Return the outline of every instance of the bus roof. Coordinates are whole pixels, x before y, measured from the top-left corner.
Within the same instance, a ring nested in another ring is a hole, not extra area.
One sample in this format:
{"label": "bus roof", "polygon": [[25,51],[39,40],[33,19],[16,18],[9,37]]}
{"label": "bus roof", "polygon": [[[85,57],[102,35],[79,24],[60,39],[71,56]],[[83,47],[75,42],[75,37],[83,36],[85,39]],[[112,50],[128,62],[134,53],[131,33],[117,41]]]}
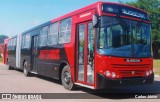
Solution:
{"label": "bus roof", "polygon": [[128,5],[120,3],[110,2],[97,2],[92,4],[79,9],[69,13],[65,14],[62,16],[52,19],[52,20],[42,24],[33,28],[22,33],[23,34],[25,34],[37,29],[41,27],[46,26],[54,22],[56,22],[64,19],[72,16],[86,11],[89,10],[93,9],[98,7],[98,5],[105,4],[116,4],[121,6],[125,6],[130,8],[134,8],[134,9],[138,10],[147,14],[148,13],[143,10],[138,8],[137,8],[133,6]]}

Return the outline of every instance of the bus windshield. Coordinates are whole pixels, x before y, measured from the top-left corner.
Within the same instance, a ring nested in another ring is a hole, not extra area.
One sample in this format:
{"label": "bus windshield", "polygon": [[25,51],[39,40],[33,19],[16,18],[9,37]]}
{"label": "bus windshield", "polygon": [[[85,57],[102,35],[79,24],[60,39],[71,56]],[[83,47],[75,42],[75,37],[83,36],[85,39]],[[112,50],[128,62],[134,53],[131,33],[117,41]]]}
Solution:
{"label": "bus windshield", "polygon": [[101,18],[100,30],[98,44],[98,49],[99,53],[106,55],[112,56],[127,57],[133,57],[138,58],[147,57],[151,57],[151,46],[150,31],[151,33],[150,27],[151,29],[150,24],[145,23],[132,20],[115,17],[111,17],[103,16]]}

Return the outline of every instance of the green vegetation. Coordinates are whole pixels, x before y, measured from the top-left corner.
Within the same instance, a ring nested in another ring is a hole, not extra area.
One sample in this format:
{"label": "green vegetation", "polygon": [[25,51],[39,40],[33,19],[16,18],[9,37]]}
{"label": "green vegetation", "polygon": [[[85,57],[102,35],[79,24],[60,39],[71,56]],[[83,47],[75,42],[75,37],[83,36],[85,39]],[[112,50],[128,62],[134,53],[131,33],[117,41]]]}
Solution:
{"label": "green vegetation", "polygon": [[154,60],[153,63],[154,73],[160,75],[160,60],[156,59],[158,60]]}
{"label": "green vegetation", "polygon": [[4,43],[4,39],[8,38],[9,37],[5,35],[1,35],[0,33],[0,44],[3,44]]}
{"label": "green vegetation", "polygon": [[0,63],[3,63],[3,59],[4,58],[0,57]]}

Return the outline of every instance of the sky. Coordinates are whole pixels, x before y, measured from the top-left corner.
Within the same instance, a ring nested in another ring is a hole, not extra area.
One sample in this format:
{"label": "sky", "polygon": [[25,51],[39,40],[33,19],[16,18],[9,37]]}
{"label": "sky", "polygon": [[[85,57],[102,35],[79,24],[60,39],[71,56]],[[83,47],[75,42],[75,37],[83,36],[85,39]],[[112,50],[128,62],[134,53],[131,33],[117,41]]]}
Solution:
{"label": "sky", "polygon": [[[98,1],[101,1],[118,2],[119,0],[0,0],[0,35],[3,34],[8,36],[11,37],[17,34],[21,33],[34,27],[41,24],[51,20],[55,18],[63,15],[70,12],[88,5],[94,3]],[[135,0],[120,0],[123,1],[137,1]]]}

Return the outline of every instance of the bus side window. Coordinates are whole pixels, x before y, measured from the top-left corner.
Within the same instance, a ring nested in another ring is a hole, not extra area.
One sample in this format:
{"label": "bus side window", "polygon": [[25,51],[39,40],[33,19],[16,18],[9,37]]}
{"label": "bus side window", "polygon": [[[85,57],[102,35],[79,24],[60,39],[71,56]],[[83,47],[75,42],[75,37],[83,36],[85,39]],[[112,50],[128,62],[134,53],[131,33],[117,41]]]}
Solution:
{"label": "bus side window", "polygon": [[47,38],[48,30],[48,26],[44,27],[43,27],[40,32],[40,38],[39,36],[40,40],[40,46],[46,46],[47,42]]}
{"label": "bus side window", "polygon": [[60,44],[65,43],[69,43],[71,39],[71,20],[72,22],[71,18],[67,18],[69,19],[62,20],[60,23],[60,27],[59,38],[59,42]]}
{"label": "bus side window", "polygon": [[21,38],[22,42],[21,48],[23,49],[24,47],[24,35],[22,35],[22,40]]}
{"label": "bus side window", "polygon": [[14,50],[14,37],[12,40],[12,50]]}
{"label": "bus side window", "polygon": [[8,50],[10,50],[10,39],[8,42]]}
{"label": "bus side window", "polygon": [[13,45],[12,47],[13,43],[13,39],[11,39],[10,46],[10,50],[12,50],[12,49]]}
{"label": "bus side window", "polygon": [[15,50],[16,42],[16,38],[13,38],[13,43],[12,50]]}
{"label": "bus side window", "polygon": [[49,45],[53,45],[58,43],[58,23],[55,23],[51,25],[50,26],[48,30],[48,39],[47,42],[48,40],[47,44]]}
{"label": "bus side window", "polygon": [[30,34],[26,34],[25,36],[24,43],[24,48],[29,48],[30,46]]}

